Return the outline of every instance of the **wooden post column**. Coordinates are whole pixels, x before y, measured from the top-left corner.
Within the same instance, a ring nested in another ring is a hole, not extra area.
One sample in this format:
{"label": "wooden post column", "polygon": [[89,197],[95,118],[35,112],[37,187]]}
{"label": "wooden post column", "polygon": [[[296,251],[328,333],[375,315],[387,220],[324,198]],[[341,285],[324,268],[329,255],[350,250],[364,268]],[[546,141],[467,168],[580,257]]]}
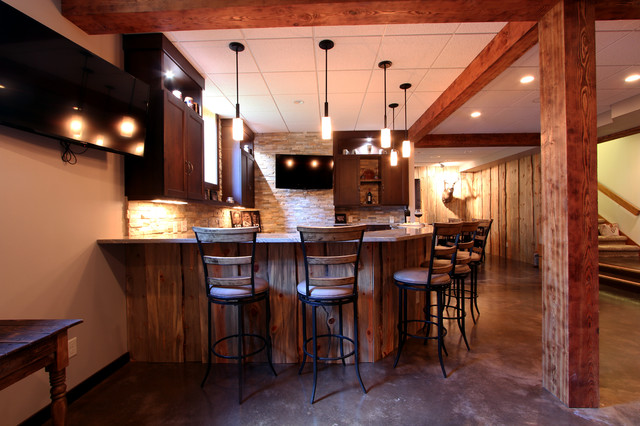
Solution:
{"label": "wooden post column", "polygon": [[543,357],[542,364],[543,386],[570,407],[599,407],[598,281],[596,133],[595,54],[595,33],[594,2],[589,0],[561,0],[539,21],[541,92],[542,236],[544,251],[542,263],[543,305]]}

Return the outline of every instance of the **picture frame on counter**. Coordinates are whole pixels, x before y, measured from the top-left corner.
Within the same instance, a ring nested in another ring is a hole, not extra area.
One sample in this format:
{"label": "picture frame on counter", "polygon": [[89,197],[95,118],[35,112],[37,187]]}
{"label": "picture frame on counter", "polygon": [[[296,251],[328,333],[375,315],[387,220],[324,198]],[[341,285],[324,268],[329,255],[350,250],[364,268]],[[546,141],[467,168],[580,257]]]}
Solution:
{"label": "picture frame on counter", "polygon": [[233,228],[241,227],[259,226],[258,232],[262,232],[260,214],[258,210],[230,210],[231,220],[231,224]]}

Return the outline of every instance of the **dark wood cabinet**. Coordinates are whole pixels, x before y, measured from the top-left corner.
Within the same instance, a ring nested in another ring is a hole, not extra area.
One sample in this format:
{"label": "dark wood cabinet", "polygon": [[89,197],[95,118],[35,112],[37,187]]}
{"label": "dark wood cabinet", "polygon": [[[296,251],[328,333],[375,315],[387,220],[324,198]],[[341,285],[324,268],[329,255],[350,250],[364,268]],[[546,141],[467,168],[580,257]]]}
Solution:
{"label": "dark wood cabinet", "polygon": [[399,158],[397,166],[391,166],[389,156],[383,156],[380,158],[381,172],[381,181],[380,204],[387,206],[409,205],[409,198],[408,159]]}
{"label": "dark wood cabinet", "polygon": [[224,201],[229,197],[233,197],[235,203],[252,209],[255,205],[254,171],[255,167],[253,154],[253,143],[254,135],[252,131],[245,125],[244,137],[242,141],[235,141],[232,137],[232,119],[222,119],[220,127],[221,135],[222,167],[222,196]]}
{"label": "dark wood cabinet", "polygon": [[355,156],[343,156],[334,160],[334,206],[357,206],[360,204],[359,191],[359,159]]}
{"label": "dark wood cabinet", "polygon": [[[144,158],[125,158],[125,191],[129,199],[173,198],[192,200],[205,200],[203,162],[204,140],[204,122],[197,110],[201,104],[204,80],[168,40],[161,34],[137,34],[124,36],[125,70],[149,84],[152,90],[149,105],[149,116]],[[172,90],[179,90],[185,96],[191,97],[198,107],[194,108],[187,105],[184,101],[173,94]],[[173,72],[173,78],[165,78],[165,71]]]}

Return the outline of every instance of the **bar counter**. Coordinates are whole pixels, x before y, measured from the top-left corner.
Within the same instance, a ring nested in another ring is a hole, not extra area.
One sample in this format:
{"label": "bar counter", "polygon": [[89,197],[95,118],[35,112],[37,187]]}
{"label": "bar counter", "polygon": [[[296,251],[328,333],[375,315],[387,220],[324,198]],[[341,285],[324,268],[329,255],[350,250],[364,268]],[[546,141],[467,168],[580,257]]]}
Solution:
{"label": "bar counter", "polygon": [[[207,303],[201,262],[195,238],[192,233],[170,237],[130,237],[97,240],[100,246],[123,245],[125,250],[127,319],[129,352],[132,360],[156,362],[206,362],[207,320]],[[397,293],[392,277],[395,270],[418,265],[424,259],[431,234],[431,227],[395,229],[365,232],[358,283],[359,297],[358,301],[360,356],[361,362],[374,362],[392,353],[396,347]],[[300,310],[296,292],[296,284],[304,279],[304,266],[298,233],[261,234],[257,235],[255,274],[269,281],[271,304],[271,320],[270,329],[273,341],[273,363],[298,363],[302,353],[301,343],[302,337]],[[215,305],[213,317],[214,336],[236,333],[236,324],[234,311]],[[259,311],[263,306],[253,306],[246,311],[245,328],[265,327],[255,322],[263,317]],[[328,328],[337,327],[337,316],[329,308],[319,323]],[[422,310],[424,301],[417,301],[409,308],[417,313]],[[246,250],[237,244],[230,244],[220,250]],[[350,336],[351,323],[344,323],[345,333]],[[256,355],[256,362],[264,362],[265,355]],[[345,318],[352,318],[352,313],[346,312]],[[213,362],[226,362],[218,358]]]}

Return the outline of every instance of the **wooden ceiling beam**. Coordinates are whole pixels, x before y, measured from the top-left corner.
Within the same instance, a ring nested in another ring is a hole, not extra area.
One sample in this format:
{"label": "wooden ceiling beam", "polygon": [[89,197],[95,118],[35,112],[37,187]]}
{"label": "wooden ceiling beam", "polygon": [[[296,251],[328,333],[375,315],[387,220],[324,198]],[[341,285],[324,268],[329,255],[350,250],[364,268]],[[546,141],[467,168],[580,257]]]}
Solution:
{"label": "wooden ceiling beam", "polygon": [[489,147],[518,146],[522,147],[531,146],[540,146],[540,133],[501,133],[499,134],[428,134],[419,141],[415,143],[415,148],[456,148],[479,147]]}
{"label": "wooden ceiling beam", "polygon": [[418,143],[449,116],[480,91],[490,82],[510,66],[527,51],[537,43],[538,37],[537,22],[511,22],[506,25],[444,92],[435,101],[409,129],[409,136],[412,141]]}
{"label": "wooden ceiling beam", "polygon": [[276,27],[429,23],[536,21],[558,0],[350,0],[241,0],[232,2],[221,0],[61,0],[62,15],[89,34],[154,32],[188,30]]}

